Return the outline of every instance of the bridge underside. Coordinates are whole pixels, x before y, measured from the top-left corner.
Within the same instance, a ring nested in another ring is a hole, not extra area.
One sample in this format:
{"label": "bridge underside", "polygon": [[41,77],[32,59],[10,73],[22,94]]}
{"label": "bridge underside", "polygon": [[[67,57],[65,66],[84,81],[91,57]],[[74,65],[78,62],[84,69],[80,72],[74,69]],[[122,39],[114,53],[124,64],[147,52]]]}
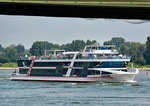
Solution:
{"label": "bridge underside", "polygon": [[136,19],[149,20],[150,18],[150,7],[128,7],[122,6],[124,7],[118,6],[97,6],[79,5],[75,5],[51,4],[41,4],[23,3],[14,3],[0,2],[0,14],[7,15],[15,15],[34,16],[38,16],[57,17],[64,17],[83,18],[100,18],[119,19]]}

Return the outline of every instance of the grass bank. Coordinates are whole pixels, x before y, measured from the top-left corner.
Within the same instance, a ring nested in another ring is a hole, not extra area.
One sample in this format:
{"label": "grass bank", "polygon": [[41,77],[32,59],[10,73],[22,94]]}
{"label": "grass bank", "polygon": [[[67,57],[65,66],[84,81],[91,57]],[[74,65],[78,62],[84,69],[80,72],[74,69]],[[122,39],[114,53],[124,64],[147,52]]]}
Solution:
{"label": "grass bank", "polygon": [[0,70],[14,70],[15,68],[18,69],[18,67],[17,63],[12,62],[10,63],[3,63],[5,64],[0,63]]}
{"label": "grass bank", "polygon": [[[136,68],[150,68],[150,65],[141,65],[134,63],[133,62],[133,67]],[[130,69],[132,67],[132,63],[129,63],[128,66]]]}
{"label": "grass bank", "polygon": [[0,68],[13,68],[18,67],[17,63],[12,62],[10,63],[3,63],[5,64],[0,63]]}
{"label": "grass bank", "polygon": [[[134,63],[133,64],[133,68],[137,68],[141,70],[150,70],[150,65],[141,65]],[[128,66],[130,68],[132,68],[132,63],[129,63]]]}

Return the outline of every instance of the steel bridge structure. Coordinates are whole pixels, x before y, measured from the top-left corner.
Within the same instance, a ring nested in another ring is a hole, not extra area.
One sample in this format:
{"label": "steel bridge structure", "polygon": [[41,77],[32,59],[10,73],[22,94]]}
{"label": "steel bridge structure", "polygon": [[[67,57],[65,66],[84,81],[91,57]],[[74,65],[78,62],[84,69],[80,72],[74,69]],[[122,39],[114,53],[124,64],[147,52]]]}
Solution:
{"label": "steel bridge structure", "polygon": [[34,16],[38,16],[57,17],[63,17],[82,18],[99,18],[118,19],[134,19],[149,20],[150,18],[150,0],[0,0],[0,14],[3,15],[15,15]]}

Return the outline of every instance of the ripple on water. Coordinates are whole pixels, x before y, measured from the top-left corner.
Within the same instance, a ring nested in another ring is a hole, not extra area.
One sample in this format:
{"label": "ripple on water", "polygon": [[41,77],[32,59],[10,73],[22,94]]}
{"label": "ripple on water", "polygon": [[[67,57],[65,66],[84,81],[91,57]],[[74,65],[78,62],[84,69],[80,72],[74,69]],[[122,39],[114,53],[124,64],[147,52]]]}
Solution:
{"label": "ripple on water", "polygon": [[49,105],[62,106],[79,106],[83,105],[87,106],[94,105],[92,106],[106,105],[104,106],[112,105],[116,106],[117,105],[150,105],[150,89],[149,91],[150,85],[150,77],[146,77],[145,72],[140,72],[140,73],[136,78],[137,83],[78,83],[48,82],[38,82],[27,81],[29,82],[23,81],[11,81],[7,79],[3,78],[0,79],[0,105],[9,106],[13,105],[18,106],[23,105],[28,106],[32,105],[41,106]]}
{"label": "ripple on water", "polygon": [[143,86],[137,83],[135,84],[131,84],[131,86]]}

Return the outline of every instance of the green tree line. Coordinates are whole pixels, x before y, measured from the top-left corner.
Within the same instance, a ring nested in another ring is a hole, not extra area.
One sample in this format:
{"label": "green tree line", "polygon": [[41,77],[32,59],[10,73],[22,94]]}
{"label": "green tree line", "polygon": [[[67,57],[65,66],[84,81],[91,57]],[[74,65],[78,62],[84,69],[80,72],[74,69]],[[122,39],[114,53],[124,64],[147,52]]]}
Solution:
{"label": "green tree line", "polygon": [[110,40],[111,41],[106,41],[105,40],[104,45],[116,45],[117,50],[118,48],[119,53],[125,55],[130,56],[132,57],[131,61],[137,64],[142,65],[147,65],[145,64],[149,65],[150,64],[149,60],[150,60],[150,36],[148,37],[147,38],[146,44],[143,44],[139,42],[130,42],[124,40],[126,39],[119,37],[115,37]]}
{"label": "green tree line", "polygon": [[[25,48],[22,44],[14,45],[14,44],[9,46],[5,48],[0,44],[0,63],[15,62],[19,59],[20,56],[26,56],[24,55],[32,56],[30,55],[40,56],[44,55],[44,51],[46,50],[50,50],[61,49],[68,51],[78,51],[82,50],[85,46],[85,45],[89,45],[99,43],[95,40],[89,40],[85,41],[81,40],[73,40],[71,43],[63,44],[62,45],[56,44],[51,43],[47,41],[38,41],[34,42],[29,50],[25,49]],[[125,41],[125,39],[120,37],[114,37],[110,40],[103,43],[105,45],[115,45],[117,50],[119,51],[119,53],[124,55],[131,56],[133,62],[138,64],[141,65],[146,65],[144,64],[150,65],[150,36],[148,36],[145,44],[143,44],[139,42],[133,42]]]}

